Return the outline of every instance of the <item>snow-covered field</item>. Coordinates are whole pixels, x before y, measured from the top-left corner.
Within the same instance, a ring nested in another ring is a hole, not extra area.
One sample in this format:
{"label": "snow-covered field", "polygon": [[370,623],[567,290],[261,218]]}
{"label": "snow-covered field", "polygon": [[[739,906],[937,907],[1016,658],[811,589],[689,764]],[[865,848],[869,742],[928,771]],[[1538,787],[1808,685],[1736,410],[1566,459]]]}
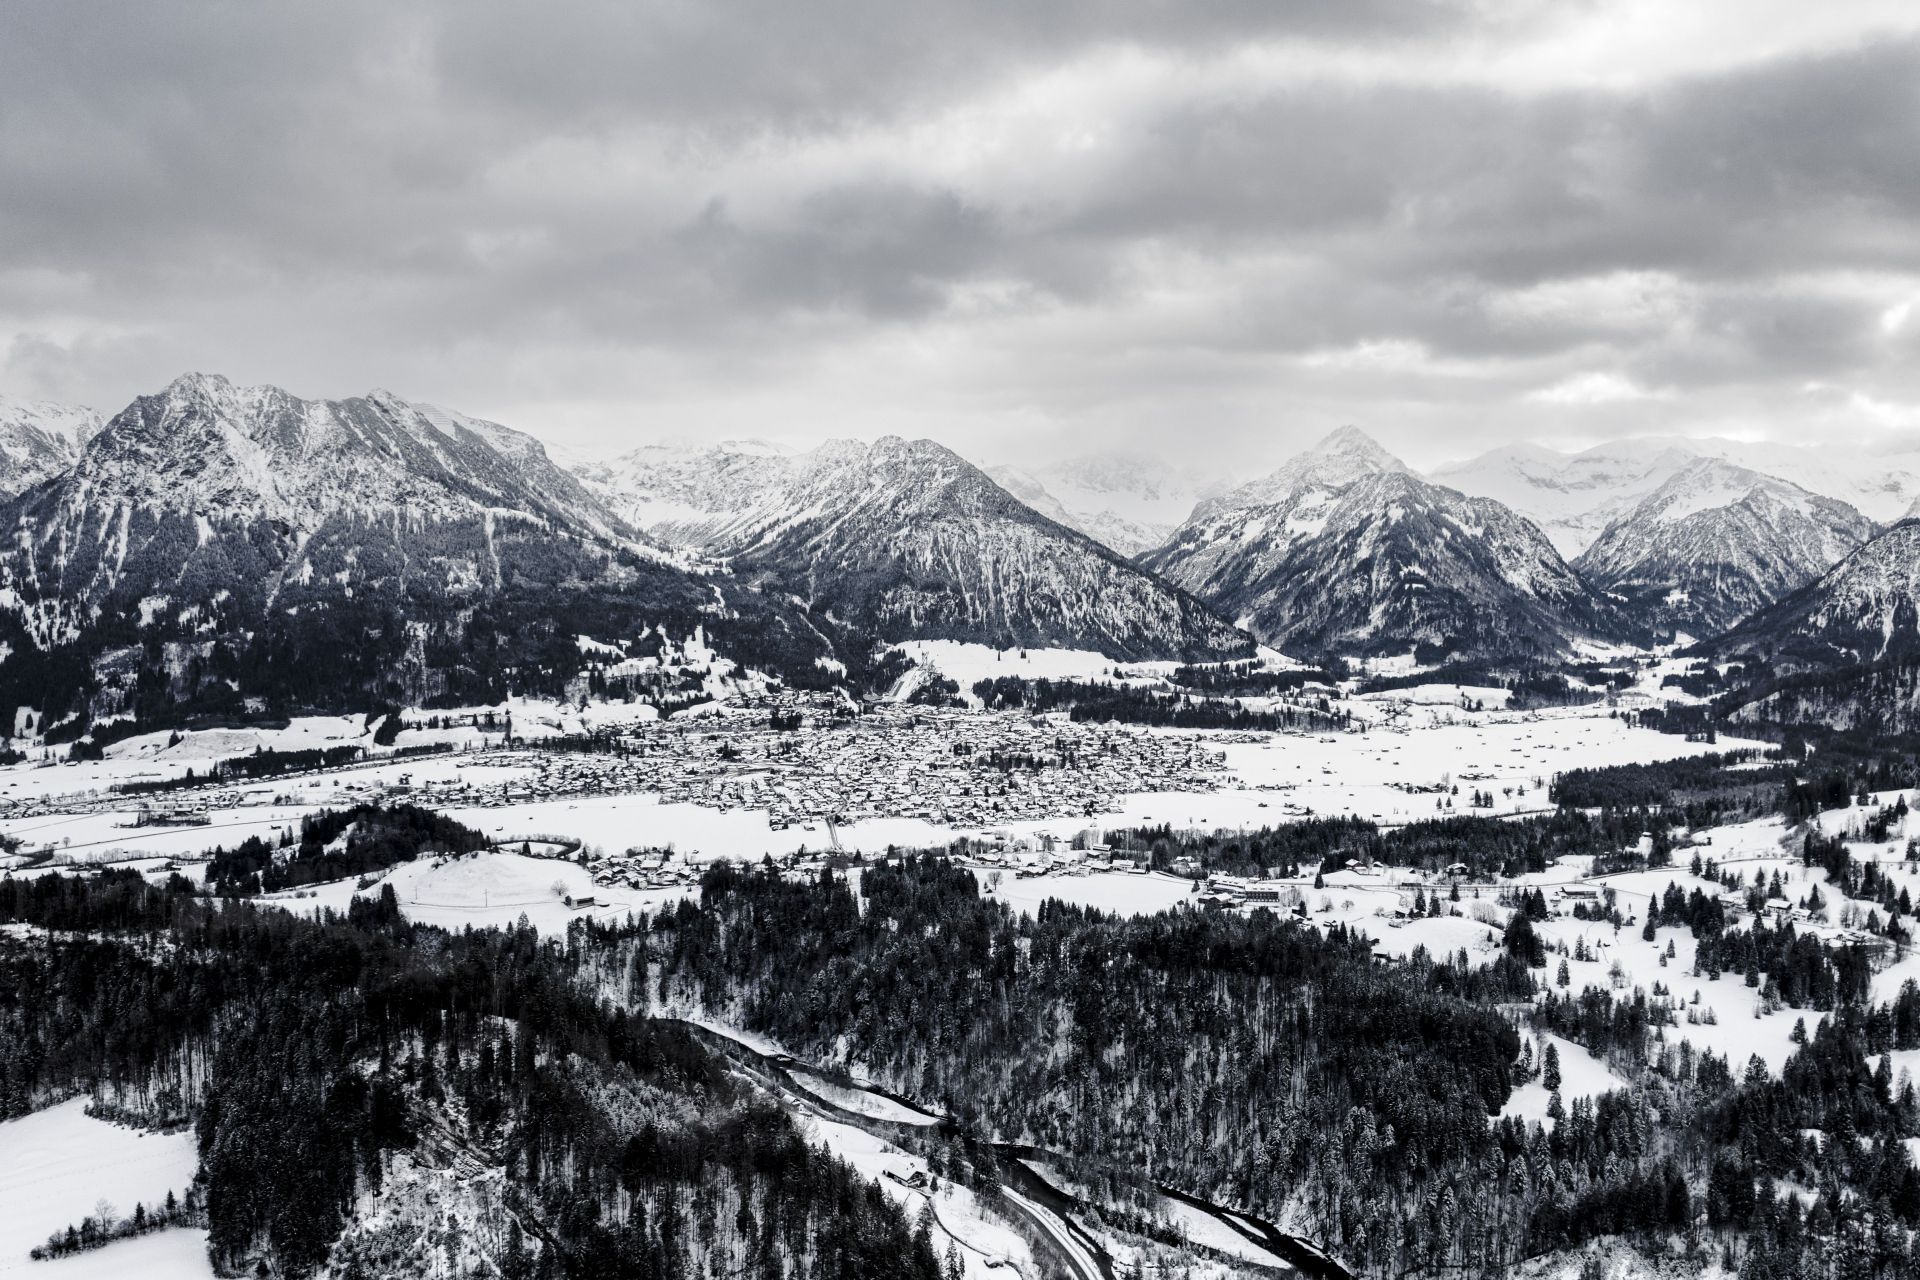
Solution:
{"label": "snow-covered field", "polygon": [[1166,910],[1193,896],[1197,882],[1159,874],[1101,872],[1084,875],[1052,874],[1019,878],[1005,873],[990,890],[992,896],[1016,909],[1031,914],[1049,898],[1118,915],[1132,917]]}
{"label": "snow-covered field", "polygon": [[[1543,1061],[1545,1048],[1550,1045],[1556,1050],[1561,1074],[1560,1092],[1563,1105],[1570,1110],[1577,1099],[1589,1099],[1608,1092],[1628,1087],[1628,1082],[1615,1074],[1580,1045],[1551,1034],[1542,1034],[1532,1038],[1536,1063]],[[1501,1114],[1549,1124],[1548,1111],[1551,1092],[1538,1078],[1514,1090]]]}
{"label": "snow-covered field", "polygon": [[149,1134],[87,1117],[85,1099],[76,1099],[0,1125],[0,1275],[36,1275],[51,1280],[105,1280],[109,1277],[151,1277],[155,1280],[193,1280],[214,1275],[206,1255],[205,1232],[181,1230],[163,1232],[54,1261],[33,1262],[28,1251],[107,1205],[115,1221],[131,1215],[136,1204],[160,1205],[169,1191],[183,1197],[199,1164],[192,1133]]}
{"label": "snow-covered field", "polygon": [[[657,912],[699,892],[696,887],[612,891],[595,886],[587,872],[574,862],[499,852],[426,859],[394,867],[383,880],[361,891],[351,879],[262,897],[296,911],[344,910],[355,896],[372,897],[391,884],[403,915],[413,922],[455,930],[465,928],[514,927],[523,917],[540,933],[561,934],[572,920],[583,917],[620,917],[632,912]],[[594,895],[593,906],[574,908],[562,901],[566,895]]]}
{"label": "snow-covered field", "polygon": [[986,645],[945,640],[918,640],[895,646],[919,666],[931,668],[957,683],[965,695],[977,681],[1004,677],[1088,680],[1111,677],[1118,670],[1143,674],[1166,674],[1179,664],[1173,663],[1124,664],[1095,651],[1039,648],[1002,650]]}
{"label": "snow-covered field", "polygon": [[952,1243],[970,1280],[1006,1280],[1010,1266],[1017,1275],[1035,1275],[1033,1258],[1021,1235],[990,1211],[971,1191],[943,1179],[933,1186],[927,1162],[855,1126],[808,1114],[798,1119],[810,1139],[827,1147],[861,1174],[872,1179],[905,1211],[910,1221],[916,1219],[923,1205],[931,1204],[935,1227],[934,1248],[943,1258]]}
{"label": "snow-covered field", "polygon": [[[1513,814],[1545,809],[1553,777],[1569,769],[1661,760],[1757,745],[1725,739],[1710,745],[1632,727],[1598,706],[1520,713],[1501,710],[1497,691],[1427,686],[1348,700],[1369,727],[1365,732],[1218,736],[1171,730],[1153,732],[1208,738],[1225,756],[1229,785],[1210,793],[1135,793],[1094,822],[1106,830],[1167,823],[1177,829],[1252,829],[1316,815],[1351,814],[1389,825],[1466,812]],[[364,801],[401,782],[484,786],[531,778],[534,770],[451,753],[248,785],[196,827],[134,827],[131,802],[112,811],[57,812],[0,821],[1,831],[56,854],[56,865],[137,856],[142,870],[161,875],[164,860],[294,830],[304,814]],[[634,793],[449,807],[448,815],[497,839],[547,831],[581,839],[589,850],[670,847],[691,863],[825,850],[835,834],[846,851],[939,847],[982,831],[902,817],[877,817],[827,831],[800,822],[775,831],[763,809],[722,810]],[[1693,940],[1685,930],[1663,927],[1651,944],[1629,929],[1561,917],[1541,925],[1554,973],[1565,951],[1572,993],[1591,985],[1625,993],[1662,984],[1683,1004],[1681,1024],[1665,1034],[1733,1056],[1736,1066],[1754,1054],[1777,1070],[1792,1048],[1793,1012],[1756,1016],[1758,996],[1738,975],[1691,979]],[[658,911],[698,891],[690,886],[640,890],[596,886],[575,863],[492,853],[401,866],[387,877],[409,918],[443,927],[510,926],[524,916],[539,931],[559,931],[579,915]],[[1368,934],[1385,955],[1495,955],[1506,911],[1473,890],[1453,914],[1393,922],[1412,896],[1392,878],[1340,872],[1315,891],[1308,875],[1291,884],[1317,923],[1343,922]],[[83,765],[0,769],[0,795],[55,794],[193,766],[260,746],[287,749],[361,741],[368,730],[360,717],[308,717],[279,730],[209,730],[173,742],[160,734],[116,744],[108,760]],[[1129,916],[1172,908],[1194,895],[1191,881],[1108,872],[1017,877],[1007,869],[992,886],[996,897],[1025,912],[1052,898]],[[911,647],[916,657],[963,681],[995,674],[1138,678],[1154,674],[1092,654],[927,642]],[[1825,878],[1783,850],[1784,827],[1777,818],[1700,833],[1704,854],[1751,877],[1778,874],[1796,900]],[[493,711],[524,736],[572,730],[603,716],[632,715],[625,704],[577,710],[518,701]],[[1721,887],[1674,868],[1604,878],[1624,913],[1637,921],[1668,883],[1718,894]],[[1856,848],[1920,896],[1920,878],[1898,860],[1920,825],[1911,819],[1881,846]],[[358,890],[348,881],[276,897],[291,909],[344,908]],[[1072,836],[1089,824],[1083,813],[1004,824],[1008,837]],[[1875,996],[1884,1000],[1920,973],[1920,956],[1910,956],[1875,977]],[[1529,887],[1564,887],[1581,881],[1587,868],[1571,860],[1521,881]],[[1821,820],[1827,830],[1858,835],[1862,812],[1843,809]],[[1627,697],[1652,700],[1665,666],[1655,665]],[[1837,937],[1845,904],[1835,900],[1828,920],[1802,926]],[[560,895],[592,892],[591,907],[569,908]],[[478,728],[439,730],[450,741],[475,740]],[[1468,808],[1475,791],[1492,797],[1492,808]]]}

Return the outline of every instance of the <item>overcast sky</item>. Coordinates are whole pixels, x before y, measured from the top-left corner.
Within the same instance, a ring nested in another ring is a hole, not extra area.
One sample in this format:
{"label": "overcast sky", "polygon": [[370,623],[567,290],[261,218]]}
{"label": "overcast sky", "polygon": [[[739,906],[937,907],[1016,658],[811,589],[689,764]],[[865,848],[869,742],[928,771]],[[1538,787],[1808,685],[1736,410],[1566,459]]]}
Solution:
{"label": "overcast sky", "polygon": [[1920,11],[1914,0],[1642,0],[1541,4],[1486,0],[642,0],[56,3],[0,0],[0,391],[114,408],[192,368],[330,397],[386,386],[602,454],[655,438],[931,435],[989,462],[1135,448],[1229,472],[1266,468],[1305,441],[1352,422],[1421,465],[1519,439],[1560,446],[1648,432],[1837,439],[1872,447],[1920,428]]}

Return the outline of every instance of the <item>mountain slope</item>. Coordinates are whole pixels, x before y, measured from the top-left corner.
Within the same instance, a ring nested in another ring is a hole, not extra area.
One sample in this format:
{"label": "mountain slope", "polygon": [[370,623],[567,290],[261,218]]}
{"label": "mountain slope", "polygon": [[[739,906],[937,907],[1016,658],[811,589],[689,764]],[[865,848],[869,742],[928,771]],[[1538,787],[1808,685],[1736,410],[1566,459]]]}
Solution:
{"label": "mountain slope", "polygon": [[98,415],[91,410],[45,402],[24,401],[0,396],[0,498],[13,496],[72,466],[81,446],[100,426]]}
{"label": "mountain slope", "polygon": [[870,444],[840,440],[798,456],[745,455],[725,447],[689,457],[628,455],[599,478],[616,508],[656,517],[651,529],[683,536],[704,554],[727,559],[736,573],[803,600],[818,613],[890,640],[925,638],[1094,649],[1127,659],[1215,657],[1244,652],[1251,642],[1199,603],[1085,536],[1027,507],[976,467],[937,443],[887,437]]}
{"label": "mountain slope", "polygon": [[650,626],[757,634],[763,649],[782,636],[817,654],[825,645],[804,619],[741,623],[766,606],[722,597],[635,533],[526,435],[380,393],[336,401],[305,401],[273,387],[237,387],[217,377],[190,375],[124,409],[93,437],[72,469],[0,508],[12,536],[0,555],[0,702],[41,707],[58,719],[62,699],[93,714],[160,715],[170,704],[225,711],[242,705],[335,706],[354,700],[497,699],[507,688],[557,690],[579,665],[575,634],[631,638]]}
{"label": "mountain slope", "polygon": [[1920,521],[1908,520],[1869,541],[1813,581],[1751,617],[1704,647],[1725,656],[1765,654],[1783,669],[1804,669],[1868,663],[1920,652]]}
{"label": "mountain slope", "polygon": [[1167,545],[1142,558],[1278,647],[1314,654],[1386,654],[1425,646],[1437,656],[1520,657],[1565,653],[1582,641],[1626,639],[1634,629],[1613,605],[1595,593],[1568,567],[1538,528],[1495,501],[1475,498],[1423,481],[1360,432],[1339,432],[1273,475],[1202,505]]}
{"label": "mountain slope", "polygon": [[1836,728],[1897,733],[1920,732],[1920,520],[1908,520],[1872,539],[1811,583],[1740,623],[1731,631],[1699,647],[1700,653],[1724,661],[1745,661],[1754,673],[1728,709],[1734,718],[1822,724]]}
{"label": "mountain slope", "polygon": [[1815,578],[1874,535],[1873,524],[1847,504],[1718,459],[1698,459],[1666,481],[1626,515],[1614,521],[1574,564],[1595,586],[1629,599],[1636,615],[1665,631],[1680,630],[1699,636],[1716,634]]}

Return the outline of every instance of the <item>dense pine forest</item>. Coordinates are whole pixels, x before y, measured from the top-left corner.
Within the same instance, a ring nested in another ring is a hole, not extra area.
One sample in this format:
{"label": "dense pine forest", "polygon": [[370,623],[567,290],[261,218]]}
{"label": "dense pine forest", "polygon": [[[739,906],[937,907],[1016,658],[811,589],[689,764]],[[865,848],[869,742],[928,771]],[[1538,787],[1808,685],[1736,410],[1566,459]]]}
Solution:
{"label": "dense pine forest", "polygon": [[402,1275],[537,1277],[801,1276],[942,1278],[950,1266],[877,1188],[804,1139],[785,1113],[756,1097],[680,1029],[599,1000],[579,978],[587,955],[525,929],[451,934],[407,925],[390,893],[319,921],[193,895],[184,878],[156,888],[132,873],[0,882],[0,921],[34,925],[31,937],[0,937],[0,1116],[11,1117],[85,1091],[105,1114],[153,1126],[193,1125],[203,1162],[197,1197],[215,1265],[230,1274],[380,1278]]}
{"label": "dense pine forest", "polygon": [[[646,961],[655,997],[690,999],[816,1058],[841,1061],[1003,1138],[1067,1151],[1099,1168],[1129,1168],[1301,1231],[1365,1276],[1501,1274],[1524,1260],[1612,1235],[1694,1266],[1722,1257],[1746,1276],[1911,1275],[1920,1183],[1901,1138],[1920,1137],[1920,1107],[1864,1058],[1912,1040],[1920,994],[1909,989],[1893,1007],[1869,1008],[1847,964],[1810,939],[1740,955],[1738,963],[1813,966],[1815,986],[1791,994],[1836,1013],[1791,1061],[1784,1082],[1706,1051],[1649,1045],[1658,1016],[1599,994],[1572,1007],[1550,996],[1544,1023],[1630,1070],[1636,1089],[1575,1102],[1555,1128],[1493,1118],[1519,1080],[1517,1033],[1493,1006],[1532,994],[1545,958],[1516,947],[1490,967],[1417,954],[1409,964],[1381,966],[1364,941],[1337,930],[1323,938],[1272,913],[1188,913],[1126,920],[1056,903],[1027,918],[978,895],[972,873],[932,857],[864,871],[859,894],[831,875],[816,884],[718,869],[706,880],[701,907],[686,905],[620,945]],[[1809,1214],[1771,1187],[1782,1178],[1810,1179],[1823,1198]],[[1801,1130],[1836,1124],[1849,1140],[1811,1145]]]}

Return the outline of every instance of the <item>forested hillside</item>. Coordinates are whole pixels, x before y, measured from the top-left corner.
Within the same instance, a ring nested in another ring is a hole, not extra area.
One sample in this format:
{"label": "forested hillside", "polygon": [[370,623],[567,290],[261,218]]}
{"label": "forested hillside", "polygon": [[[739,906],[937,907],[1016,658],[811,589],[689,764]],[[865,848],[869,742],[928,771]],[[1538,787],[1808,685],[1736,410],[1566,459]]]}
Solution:
{"label": "forested hillside", "polygon": [[[1548,1023],[1635,1073],[1635,1090],[1575,1102],[1552,1129],[1497,1115],[1518,1080],[1516,1033],[1491,1006],[1534,990],[1524,924],[1509,933],[1509,952],[1490,968],[1423,956],[1383,969],[1364,942],[1336,931],[1324,938],[1269,913],[1186,913],[1125,921],[1058,904],[1025,918],[978,896],[971,873],[933,858],[865,870],[859,900],[843,881],[797,884],[777,876],[715,871],[701,902],[656,921],[646,949],[652,995],[693,1000],[807,1054],[846,1064],[1004,1139],[1052,1146],[1103,1168],[1126,1168],[1266,1217],[1317,1241],[1357,1273],[1374,1276],[1502,1274],[1525,1259],[1611,1235],[1700,1266],[1719,1253],[1753,1277],[1818,1274],[1835,1242],[1871,1260],[1855,1275],[1908,1274],[1907,1235],[1883,1227],[1920,1223],[1920,1183],[1899,1137],[1920,1136],[1920,1108],[1865,1066],[1865,1055],[1920,1041],[1920,1022],[1896,1009],[1867,1010],[1862,991],[1808,938],[1832,1018],[1788,1067],[1786,1086],[1749,1065],[1653,1040],[1661,1014],[1627,1000],[1546,1001]],[[1779,972],[1809,962],[1787,928],[1767,947],[1716,960]],[[1769,1181],[1815,1169],[1830,1198],[1806,1214]],[[1844,1114],[1862,1143],[1811,1151],[1796,1130]]]}
{"label": "forested hillside", "polygon": [[680,1029],[600,1002],[576,980],[581,956],[524,929],[448,934],[405,924],[390,893],[318,923],[272,910],[195,898],[180,878],[163,890],[111,872],[96,880],[0,881],[0,921],[35,925],[32,936],[0,935],[0,1119],[86,1090],[111,1114],[147,1125],[194,1125],[203,1162],[199,1196],[215,1265],[230,1273],[367,1278],[412,1274],[503,1277],[861,1276],[939,1280],[945,1264],[877,1188],[801,1137],[786,1114],[747,1091]]}

